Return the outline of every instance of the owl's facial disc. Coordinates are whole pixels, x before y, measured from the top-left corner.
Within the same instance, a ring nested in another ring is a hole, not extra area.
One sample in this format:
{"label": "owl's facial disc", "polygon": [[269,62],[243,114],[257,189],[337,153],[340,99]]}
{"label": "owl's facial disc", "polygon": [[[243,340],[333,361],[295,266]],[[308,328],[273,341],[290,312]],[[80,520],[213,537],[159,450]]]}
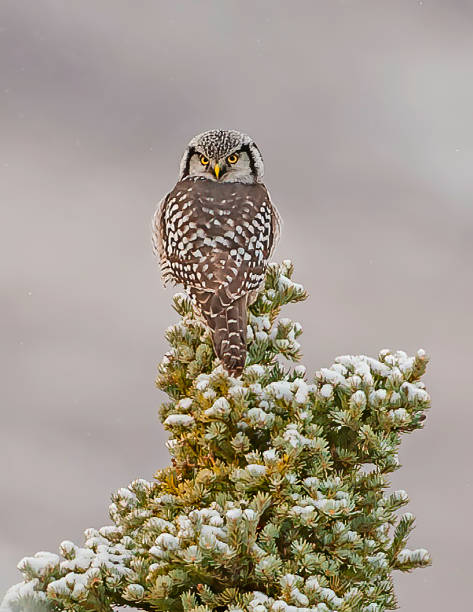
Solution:
{"label": "owl's facial disc", "polygon": [[181,161],[180,174],[181,179],[188,176],[202,177],[217,182],[230,182],[253,183],[261,181],[263,174],[263,163],[260,152],[251,138],[239,132],[220,130],[212,130],[199,135],[192,139],[187,148]]}

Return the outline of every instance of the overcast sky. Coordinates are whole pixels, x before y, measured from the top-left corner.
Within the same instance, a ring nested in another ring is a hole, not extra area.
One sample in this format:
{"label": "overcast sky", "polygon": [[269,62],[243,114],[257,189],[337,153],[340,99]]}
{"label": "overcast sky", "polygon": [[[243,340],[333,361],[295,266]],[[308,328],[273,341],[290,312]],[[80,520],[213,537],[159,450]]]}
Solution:
{"label": "overcast sky", "polygon": [[466,609],[471,596],[471,436],[472,244],[473,82],[473,3],[411,0],[179,2],[104,0],[1,0],[0,5],[0,271],[1,286],[0,567],[0,593],[19,579],[17,560],[38,550],[54,551],[65,538],[81,543],[84,528],[106,524],[110,493],[136,477],[149,478],[169,461],[156,411],[164,396],[154,388],[155,368],[166,348],[162,331],[177,318],[170,306],[172,291],[162,289],[150,246],[149,223],[157,201],[175,184],[181,152],[194,134],[213,127],[239,129],[253,135],[265,158],[266,182],[285,222],[275,259],[292,258],[296,265],[295,279],[305,284],[312,299],[287,311],[303,324],[304,361],[310,371],[329,365],[338,353],[376,354],[381,348],[426,349],[433,358],[426,379],[434,404],[424,430],[407,437],[401,448],[402,469],[394,475],[394,486],[408,490],[417,523],[410,547],[427,547],[433,555],[434,567],[395,578],[402,611]]}

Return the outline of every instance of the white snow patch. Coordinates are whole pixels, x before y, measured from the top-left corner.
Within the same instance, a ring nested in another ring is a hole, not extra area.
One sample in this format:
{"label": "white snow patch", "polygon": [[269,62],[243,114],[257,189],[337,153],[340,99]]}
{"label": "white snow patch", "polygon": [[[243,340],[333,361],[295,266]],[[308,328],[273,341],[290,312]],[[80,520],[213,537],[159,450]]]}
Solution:
{"label": "white snow patch", "polygon": [[172,414],[167,417],[164,422],[164,425],[175,426],[177,425],[186,427],[191,425],[194,423],[194,419],[191,415],[177,414]]}

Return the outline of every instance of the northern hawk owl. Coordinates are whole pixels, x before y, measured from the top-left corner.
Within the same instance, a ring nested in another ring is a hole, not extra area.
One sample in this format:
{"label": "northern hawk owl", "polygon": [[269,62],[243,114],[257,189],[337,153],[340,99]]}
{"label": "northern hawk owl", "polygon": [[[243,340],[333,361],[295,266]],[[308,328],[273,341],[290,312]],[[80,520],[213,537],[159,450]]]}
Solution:
{"label": "northern hawk owl", "polygon": [[160,261],[164,284],[169,280],[182,284],[192,300],[195,309],[211,330],[215,352],[228,372],[237,376],[241,374],[246,358],[247,308],[256,298],[258,290],[264,280],[267,263],[274,249],[279,233],[279,216],[262,181],[263,161],[259,149],[250,137],[237,131],[211,130],[194,137],[190,142],[181,160],[179,182],[162,200],[153,218],[153,242]]}

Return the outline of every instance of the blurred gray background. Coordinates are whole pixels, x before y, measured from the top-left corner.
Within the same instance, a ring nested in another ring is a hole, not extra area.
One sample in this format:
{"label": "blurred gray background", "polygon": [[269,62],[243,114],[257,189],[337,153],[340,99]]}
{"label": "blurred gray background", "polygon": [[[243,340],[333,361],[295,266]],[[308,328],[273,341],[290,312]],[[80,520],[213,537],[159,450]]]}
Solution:
{"label": "blurred gray background", "polygon": [[63,538],[82,542],[83,528],[108,524],[109,493],[137,477],[151,478],[155,470],[167,464],[166,436],[156,417],[163,395],[154,388],[155,368],[166,348],[162,331],[177,318],[170,306],[172,290],[163,290],[151,251],[149,224],[156,203],[176,181],[180,154],[193,134],[214,127],[236,128],[252,134],[265,156],[267,183],[285,221],[276,259],[293,258],[297,278],[307,286],[311,300],[288,311],[304,325],[304,361],[312,372],[342,353],[376,354],[380,348],[426,349],[433,359],[426,378],[434,404],[424,430],[407,437],[400,450],[403,467],[394,477],[394,487],[407,489],[418,524],[410,544],[431,549],[434,567],[395,577],[400,604],[403,611],[466,609],[471,590],[471,426],[471,365],[473,97],[473,3],[469,1],[223,1],[0,0],[0,272],[1,278],[0,593],[21,577],[14,566],[21,557],[42,550],[55,550]]}

